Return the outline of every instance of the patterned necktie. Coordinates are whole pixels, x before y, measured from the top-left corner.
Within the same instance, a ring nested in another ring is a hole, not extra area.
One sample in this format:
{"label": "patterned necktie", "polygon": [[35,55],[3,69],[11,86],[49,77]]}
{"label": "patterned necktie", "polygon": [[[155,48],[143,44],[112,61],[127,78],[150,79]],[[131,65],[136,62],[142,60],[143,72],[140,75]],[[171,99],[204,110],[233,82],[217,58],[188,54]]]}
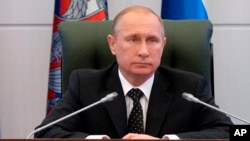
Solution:
{"label": "patterned necktie", "polygon": [[140,98],[144,95],[142,91],[140,89],[134,88],[130,90],[127,95],[132,98],[133,102],[133,107],[128,120],[128,133],[144,133],[143,122],[143,114],[142,107],[140,103]]}

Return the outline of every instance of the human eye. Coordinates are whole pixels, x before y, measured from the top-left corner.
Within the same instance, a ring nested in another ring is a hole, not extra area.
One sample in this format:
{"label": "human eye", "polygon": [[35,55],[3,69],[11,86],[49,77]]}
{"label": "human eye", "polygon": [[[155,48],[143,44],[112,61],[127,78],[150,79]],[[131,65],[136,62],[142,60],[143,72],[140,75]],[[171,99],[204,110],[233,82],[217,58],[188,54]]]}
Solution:
{"label": "human eye", "polygon": [[132,37],[127,40],[130,42],[136,42],[137,40],[137,38],[133,37]]}
{"label": "human eye", "polygon": [[149,38],[148,41],[152,43],[154,43],[158,42],[158,39],[156,38]]}
{"label": "human eye", "polygon": [[156,42],[156,39],[153,38],[149,40],[152,42]]}

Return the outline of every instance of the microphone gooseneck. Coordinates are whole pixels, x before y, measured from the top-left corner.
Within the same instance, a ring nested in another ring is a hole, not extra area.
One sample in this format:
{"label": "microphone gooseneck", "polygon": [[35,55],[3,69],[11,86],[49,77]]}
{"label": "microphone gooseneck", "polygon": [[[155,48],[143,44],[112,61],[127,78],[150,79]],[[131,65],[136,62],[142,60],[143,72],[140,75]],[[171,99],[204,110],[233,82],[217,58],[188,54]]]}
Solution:
{"label": "microphone gooseneck", "polygon": [[113,92],[109,94],[105,96],[105,97],[98,101],[92,104],[87,106],[72,113],[67,115],[52,122],[41,127],[36,129],[29,133],[29,134],[26,138],[26,139],[30,139],[30,137],[34,134],[51,126],[59,122],[64,120],[77,114],[93,107],[99,104],[111,101],[118,96],[117,92]]}
{"label": "microphone gooseneck", "polygon": [[191,94],[184,92],[182,95],[182,97],[188,101],[198,103],[210,108],[225,114],[229,116],[230,117],[232,117],[241,121],[247,124],[250,124],[250,122],[246,120],[243,119],[231,114],[216,107],[211,105],[199,100],[199,99],[195,97]]}

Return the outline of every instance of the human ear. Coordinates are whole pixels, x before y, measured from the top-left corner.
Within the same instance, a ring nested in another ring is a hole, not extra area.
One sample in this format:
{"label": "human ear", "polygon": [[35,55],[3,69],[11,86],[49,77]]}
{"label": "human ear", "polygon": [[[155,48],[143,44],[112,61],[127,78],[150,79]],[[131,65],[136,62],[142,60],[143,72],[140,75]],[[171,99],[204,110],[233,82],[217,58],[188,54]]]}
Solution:
{"label": "human ear", "polygon": [[113,35],[109,34],[107,37],[108,42],[110,50],[113,55],[116,55],[116,48],[115,37]]}

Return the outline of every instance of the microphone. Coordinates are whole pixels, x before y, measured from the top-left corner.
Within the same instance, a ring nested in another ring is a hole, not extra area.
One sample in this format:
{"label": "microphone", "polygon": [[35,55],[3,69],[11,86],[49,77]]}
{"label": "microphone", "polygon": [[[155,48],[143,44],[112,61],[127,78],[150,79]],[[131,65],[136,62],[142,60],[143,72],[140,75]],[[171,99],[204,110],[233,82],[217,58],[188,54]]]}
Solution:
{"label": "microphone", "polygon": [[41,127],[36,129],[29,133],[29,134],[26,138],[26,139],[30,139],[30,137],[34,134],[51,126],[59,122],[64,120],[77,114],[84,111],[89,109],[99,104],[111,101],[118,96],[117,92],[113,92],[109,94],[105,96],[105,97],[98,101],[92,104],[82,108],[72,113],[62,117],[63,118],[60,118],[52,122]]}
{"label": "microphone", "polygon": [[231,114],[216,107],[201,101],[197,98],[195,97],[191,94],[184,92],[182,95],[182,97],[188,101],[198,103],[210,108],[225,114],[229,116],[239,120],[247,124],[250,124],[250,122],[246,120],[243,119]]}

